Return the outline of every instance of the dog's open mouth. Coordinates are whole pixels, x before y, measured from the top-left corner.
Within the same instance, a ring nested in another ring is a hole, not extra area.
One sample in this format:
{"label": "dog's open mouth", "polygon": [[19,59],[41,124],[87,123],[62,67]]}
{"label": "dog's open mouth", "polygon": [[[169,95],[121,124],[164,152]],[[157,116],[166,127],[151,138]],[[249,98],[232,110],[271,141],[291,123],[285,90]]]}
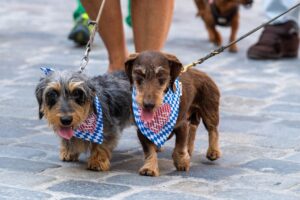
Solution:
{"label": "dog's open mouth", "polygon": [[145,109],[141,109],[141,119],[146,122],[151,121],[154,117],[154,112],[153,110]]}
{"label": "dog's open mouth", "polygon": [[68,140],[74,135],[74,131],[72,127],[60,127],[57,131],[58,135],[64,138],[64,139],[68,139]]}

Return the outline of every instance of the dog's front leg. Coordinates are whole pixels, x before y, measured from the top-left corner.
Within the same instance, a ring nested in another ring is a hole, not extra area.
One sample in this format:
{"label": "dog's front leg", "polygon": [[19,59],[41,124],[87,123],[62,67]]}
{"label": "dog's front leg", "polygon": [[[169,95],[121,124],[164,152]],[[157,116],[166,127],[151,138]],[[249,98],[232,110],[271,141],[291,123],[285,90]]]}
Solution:
{"label": "dog's front leg", "polygon": [[[231,24],[231,28],[230,43],[236,40],[237,33],[239,24],[239,17],[238,12],[233,18]],[[229,51],[233,53],[237,52],[238,49],[236,44],[233,45],[229,47]]]}
{"label": "dog's front leg", "polygon": [[100,145],[98,144],[92,144],[91,153],[91,155],[88,161],[88,169],[96,171],[108,171],[110,168],[111,149],[104,143]]}
{"label": "dog's front leg", "polygon": [[77,148],[76,150],[76,145],[75,138],[71,138],[71,140],[61,139],[60,153],[59,156],[62,161],[78,161],[79,156],[80,154],[78,150]]}
{"label": "dog's front leg", "polygon": [[188,152],[188,148],[189,132],[189,127],[188,122],[184,122],[181,126],[177,128],[174,131],[176,135],[176,143],[175,148],[172,155],[174,163],[175,166],[178,171],[188,171],[190,167],[190,156]]}
{"label": "dog's front leg", "polygon": [[142,145],[144,153],[145,159],[144,164],[140,169],[139,171],[140,175],[149,176],[159,176],[159,172],[157,156],[157,149],[155,145],[150,141],[139,131],[138,132],[138,137]]}

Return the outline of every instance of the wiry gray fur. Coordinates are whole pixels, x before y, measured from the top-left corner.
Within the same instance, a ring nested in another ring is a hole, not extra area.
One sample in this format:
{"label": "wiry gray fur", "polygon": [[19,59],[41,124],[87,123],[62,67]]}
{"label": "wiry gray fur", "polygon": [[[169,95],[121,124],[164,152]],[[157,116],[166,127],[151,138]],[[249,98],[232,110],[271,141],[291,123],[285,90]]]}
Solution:
{"label": "wiry gray fur", "polygon": [[[95,92],[98,97],[102,107],[104,128],[104,143],[109,146],[113,149],[117,143],[119,136],[122,131],[126,126],[130,125],[131,119],[131,95],[130,84],[125,72],[118,72],[110,74],[105,74],[101,76],[90,78],[86,75],[81,73],[68,71],[58,72],[56,71],[42,78],[36,88],[36,96],[39,106],[39,111],[41,107],[45,98],[45,89],[49,83],[54,82],[59,82],[62,87],[67,86],[71,82],[83,82],[83,87],[85,91],[88,98],[94,101],[94,96]],[[63,94],[63,98],[68,98],[68,93]],[[40,118],[44,117],[42,112],[39,113]],[[72,143],[72,139],[69,144]]]}

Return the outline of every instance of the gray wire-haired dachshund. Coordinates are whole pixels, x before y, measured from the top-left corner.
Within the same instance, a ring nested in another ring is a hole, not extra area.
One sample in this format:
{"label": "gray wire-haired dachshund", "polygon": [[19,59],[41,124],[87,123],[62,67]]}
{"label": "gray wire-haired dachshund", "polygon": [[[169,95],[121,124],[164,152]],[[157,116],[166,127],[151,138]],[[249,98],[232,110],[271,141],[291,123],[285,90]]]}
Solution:
{"label": "gray wire-haired dachshund", "polygon": [[[81,153],[85,152],[90,149],[90,156],[88,160],[88,169],[99,171],[107,171],[110,167],[111,154],[117,143],[121,132],[126,126],[130,125],[131,119],[130,109],[131,105],[131,92],[129,82],[124,72],[120,72],[91,78],[81,73],[68,71],[62,72],[53,71],[41,79],[36,88],[35,94],[39,105],[39,118],[45,117],[52,128],[61,138],[60,159],[64,161],[76,161]],[[75,135],[86,126],[99,131],[101,129],[103,133],[100,138],[96,139],[89,132],[83,139]],[[98,119],[103,122],[103,127],[101,123],[99,129],[94,126],[98,126]],[[90,141],[84,140],[90,136]],[[97,101],[100,106],[101,107],[97,107]],[[99,142],[93,142],[93,138],[95,141]]]}

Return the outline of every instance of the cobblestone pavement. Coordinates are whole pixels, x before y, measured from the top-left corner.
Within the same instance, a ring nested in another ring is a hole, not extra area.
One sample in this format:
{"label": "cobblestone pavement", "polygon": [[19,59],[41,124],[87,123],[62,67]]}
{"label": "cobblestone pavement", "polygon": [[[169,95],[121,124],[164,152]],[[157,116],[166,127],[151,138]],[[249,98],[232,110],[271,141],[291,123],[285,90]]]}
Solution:
{"label": "cobblestone pavement", "polygon": [[[171,154],[174,138],[166,144],[165,151],[160,154],[159,164],[162,176],[156,178],[142,177],[137,174],[138,169],[142,164],[142,152],[133,127],[125,131],[118,146],[113,155],[111,172],[94,172],[86,170],[85,156],[83,155],[80,162],[74,163],[61,162],[58,158],[59,140],[47,126],[45,120],[39,121],[37,104],[34,97],[34,89],[41,73],[39,66],[51,66],[57,69],[76,69],[85,50],[67,40],[67,35],[72,26],[72,11],[75,7],[75,1],[45,0],[12,0],[0,2],[0,49],[1,61],[0,84],[0,199],[139,199],[178,199],[183,200],[204,199],[299,200],[300,196],[300,68],[299,59],[275,61],[251,61],[246,58],[246,49],[257,40],[259,32],[238,43],[239,50],[237,54],[224,53],[211,59],[199,67],[212,76],[219,86],[222,93],[220,139],[223,157],[214,163],[209,161],[204,157],[207,146],[207,135],[202,126],[198,131],[195,154],[192,159],[192,166],[189,173],[176,172],[171,159]],[[207,40],[207,34],[200,19],[195,18],[196,9],[192,1],[176,0],[176,7],[173,24],[165,50],[176,55],[186,64],[204,55],[214,48]],[[260,9],[261,1],[257,0],[251,10],[241,9],[242,22],[239,31],[240,35],[264,21]],[[105,72],[108,64],[105,50],[101,41],[97,39],[87,73],[95,75]],[[127,40],[130,50],[133,51],[131,29],[126,28]],[[229,33],[229,29],[221,29],[226,42]]]}

